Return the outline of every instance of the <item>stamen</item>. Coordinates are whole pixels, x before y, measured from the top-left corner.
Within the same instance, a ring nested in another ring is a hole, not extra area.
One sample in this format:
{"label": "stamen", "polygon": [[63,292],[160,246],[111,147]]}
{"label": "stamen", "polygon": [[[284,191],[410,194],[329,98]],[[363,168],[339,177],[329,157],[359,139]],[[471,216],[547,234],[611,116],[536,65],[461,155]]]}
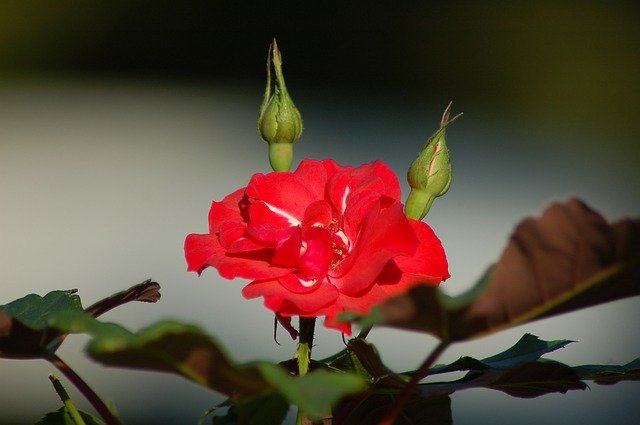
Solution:
{"label": "stamen", "polygon": [[345,247],[347,248],[350,246],[350,242],[346,235],[342,230],[339,230],[335,232],[335,235],[339,237],[342,241]]}

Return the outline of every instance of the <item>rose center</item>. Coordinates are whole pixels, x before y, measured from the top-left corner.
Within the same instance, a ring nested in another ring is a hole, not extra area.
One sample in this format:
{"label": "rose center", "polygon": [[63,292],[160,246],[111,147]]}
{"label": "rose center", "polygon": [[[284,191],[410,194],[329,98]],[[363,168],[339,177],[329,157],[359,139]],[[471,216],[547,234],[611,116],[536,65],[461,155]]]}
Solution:
{"label": "rose center", "polygon": [[330,226],[326,227],[317,226],[306,229],[302,237],[302,242],[300,248],[300,256],[298,262],[298,269],[300,277],[308,280],[317,279],[324,277],[330,269],[336,268],[346,257],[349,253],[349,241],[343,231],[335,227],[337,220],[333,220]]}
{"label": "rose center", "polygon": [[334,257],[331,262],[329,268],[334,270],[344,259],[349,253],[349,242],[344,232],[340,231],[333,233],[332,238],[333,240],[331,244],[334,253]]}

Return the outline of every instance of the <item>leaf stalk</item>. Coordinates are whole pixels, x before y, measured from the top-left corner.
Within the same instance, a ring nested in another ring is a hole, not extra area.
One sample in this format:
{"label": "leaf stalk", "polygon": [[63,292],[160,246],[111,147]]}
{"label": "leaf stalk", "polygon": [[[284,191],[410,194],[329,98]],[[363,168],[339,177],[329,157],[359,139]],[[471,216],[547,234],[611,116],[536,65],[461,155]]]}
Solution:
{"label": "leaf stalk", "polygon": [[442,339],[421,365],[396,399],[394,403],[391,407],[385,418],[381,421],[379,425],[393,425],[396,417],[398,416],[421,380],[428,376],[431,367],[446,348],[449,346],[450,342]]}
{"label": "leaf stalk", "polygon": [[86,382],[63,360],[54,353],[48,352],[45,358],[51,363],[70,380],[92,405],[103,419],[107,425],[123,425],[120,421]]}

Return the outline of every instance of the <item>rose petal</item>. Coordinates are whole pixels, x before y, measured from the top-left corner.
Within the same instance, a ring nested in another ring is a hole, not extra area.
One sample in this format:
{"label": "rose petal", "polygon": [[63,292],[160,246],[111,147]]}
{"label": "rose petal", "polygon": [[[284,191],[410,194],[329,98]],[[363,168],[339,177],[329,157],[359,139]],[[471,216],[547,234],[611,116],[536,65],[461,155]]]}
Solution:
{"label": "rose petal", "polygon": [[333,302],[338,297],[338,291],[334,286],[324,282],[317,284],[314,291],[308,293],[298,294],[292,292],[288,290],[276,280],[264,280],[262,281],[254,281],[243,288],[242,295],[248,299],[259,297],[264,297],[264,303],[266,307],[279,314],[287,316],[294,315],[301,315],[305,316],[310,315],[318,316],[319,310]]}
{"label": "rose petal", "polygon": [[336,300],[327,308],[325,312],[326,318],[323,324],[327,327],[339,330],[347,335],[351,335],[351,327],[350,323],[346,323],[338,320],[338,316],[345,312],[355,312],[363,315],[369,313],[372,307],[381,304],[390,297],[375,284],[367,291],[354,297],[349,296],[341,293]]}
{"label": "rose petal", "polygon": [[298,263],[298,269],[301,277],[305,279],[317,279],[325,276],[330,266],[336,255],[332,247],[332,237],[328,230],[320,227],[313,227],[306,230],[303,234],[303,245],[304,251],[300,257]]}
{"label": "rose petal", "polygon": [[272,264],[292,268],[297,266],[300,255],[300,251],[302,243],[300,228],[291,228],[296,230],[287,238],[277,243],[275,255],[272,260]]}
{"label": "rose petal", "polygon": [[357,168],[348,167],[344,167],[333,175],[327,182],[327,193],[332,203],[337,210],[343,212],[346,210],[346,204],[351,201],[349,198],[355,199],[360,196],[374,197],[379,198],[383,196],[390,199],[399,200],[401,195],[400,186],[397,178],[391,169],[386,164],[376,161],[369,164],[365,164]]}
{"label": "rose petal", "polygon": [[419,274],[426,276],[431,276],[445,280],[449,278],[448,265],[444,249],[439,239],[435,234],[431,227],[421,221],[409,219],[416,235],[420,241],[417,251],[411,256],[402,256],[395,258],[397,264],[402,271],[406,273]]}
{"label": "rose petal", "polygon": [[255,200],[248,206],[249,222],[261,225],[268,225],[275,228],[286,229],[293,226],[297,226],[300,222],[298,219],[283,211],[274,208],[262,202],[256,202]]}
{"label": "rose petal", "polygon": [[239,209],[239,205],[244,195],[245,188],[241,188],[227,196],[220,202],[212,202],[208,218],[209,224],[209,233],[214,234],[218,232],[221,225],[227,221],[238,222],[242,222],[244,221]]}
{"label": "rose petal", "polygon": [[[312,192],[315,200],[319,200],[324,199],[325,187],[328,176],[328,170],[323,161],[304,159],[293,173],[301,180],[304,181]],[[331,161],[335,166],[339,167],[335,162]]]}
{"label": "rose petal", "polygon": [[299,335],[299,332],[292,326],[291,321],[291,317],[289,316],[284,316],[277,314],[276,313],[276,317],[278,322],[289,334],[292,339],[293,340],[297,339]]}
{"label": "rose petal", "polygon": [[213,234],[218,233],[219,241],[222,246],[227,248],[236,241],[244,237],[245,237],[246,225],[245,223],[232,221],[225,221],[218,226],[218,232],[214,232]]}
{"label": "rose petal", "polygon": [[321,281],[316,279],[314,280],[302,280],[295,274],[291,273],[278,279],[279,283],[288,290],[294,293],[299,294],[303,294],[315,291],[317,285],[321,284]]}
{"label": "rose petal", "polygon": [[333,212],[330,204],[325,201],[316,201],[308,206],[303,217],[302,226],[304,229],[317,226],[326,228],[330,226],[333,218]]}
{"label": "rose petal", "polygon": [[[262,244],[258,243],[250,238],[244,237],[236,240],[227,247],[226,253],[231,256],[245,256],[249,255],[253,252],[263,250],[268,250],[269,248]],[[271,256],[265,254],[265,259],[271,258]]]}
{"label": "rose petal", "polygon": [[200,274],[207,267],[211,266],[216,268],[221,276],[227,279],[232,279],[238,277],[253,279],[266,279],[277,278],[291,272],[292,268],[283,268],[271,266],[267,258],[260,258],[261,252],[253,253],[254,257],[249,256],[243,257],[236,257],[227,255],[225,248],[221,246],[216,236],[207,234],[189,234],[185,241],[185,255],[188,266],[188,271],[195,271]]}
{"label": "rose petal", "polygon": [[372,205],[365,219],[359,236],[346,259],[334,270],[329,273],[330,282],[339,288],[340,292],[347,295],[354,296],[372,285],[390,260],[400,255],[412,255],[416,250],[419,243],[412,226],[404,215],[402,205],[398,202],[390,207],[380,210],[379,205]]}
{"label": "rose petal", "polygon": [[[268,211],[276,219],[285,219],[293,226],[300,224],[304,216],[304,213],[309,204],[317,200],[313,192],[306,183],[293,173],[285,172],[261,174],[254,175],[246,188],[246,193],[252,203],[253,204],[262,204],[268,208],[260,213],[266,215]],[[252,211],[252,221],[255,221]],[[255,207],[252,205],[250,211]]]}
{"label": "rose petal", "polygon": [[371,205],[376,202],[380,202],[383,207],[390,205],[399,199],[401,194],[398,179],[389,167],[379,161],[363,165],[357,168],[345,167],[333,175],[327,182],[327,195],[334,207],[344,218],[341,224],[343,230],[350,240],[355,240],[357,234],[366,213]]}
{"label": "rose petal", "polygon": [[208,261],[210,257],[212,257],[216,251],[216,245],[220,246],[216,237],[209,234],[191,234],[186,237],[184,248],[187,265],[187,270],[201,274],[204,269],[211,265]]}
{"label": "rose petal", "polygon": [[285,228],[277,227],[272,226],[270,223],[260,222],[250,222],[247,227],[247,235],[256,240],[268,246],[276,247],[278,243],[291,237],[295,233],[299,233],[299,227],[295,226],[289,226]]}
{"label": "rose petal", "polygon": [[448,267],[444,250],[439,240],[430,227],[421,221],[411,220],[413,227],[422,242],[413,256],[399,256],[390,261],[376,280],[382,290],[392,297],[402,294],[415,286],[424,285],[437,286],[443,281],[449,278]]}

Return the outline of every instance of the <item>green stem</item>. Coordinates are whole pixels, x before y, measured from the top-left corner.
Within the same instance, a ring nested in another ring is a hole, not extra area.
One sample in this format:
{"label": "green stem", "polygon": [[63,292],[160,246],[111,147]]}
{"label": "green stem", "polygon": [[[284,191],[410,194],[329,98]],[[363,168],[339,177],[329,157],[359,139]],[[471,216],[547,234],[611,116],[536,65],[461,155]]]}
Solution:
{"label": "green stem", "polygon": [[86,425],[79,412],[76,408],[62,384],[59,380],[55,375],[51,374],[49,378],[53,385],[55,390],[62,401],[67,411],[76,425]]}
{"label": "green stem", "polygon": [[[296,357],[297,359],[299,376],[303,376],[308,372],[313,344],[315,324],[316,318],[308,318],[300,317],[299,326],[299,342],[296,353]],[[296,425],[303,425],[305,421],[305,417],[304,412],[300,409],[298,409],[296,421]]]}
{"label": "green stem", "polygon": [[367,326],[363,328],[362,328],[358,335],[357,335],[356,339],[366,339],[372,328],[372,326]]}
{"label": "green stem", "polygon": [[378,425],[393,425],[396,417],[398,416],[421,380],[428,376],[429,370],[439,356],[448,346],[450,342],[442,340],[425,360],[404,388],[397,398],[384,419]]}
{"label": "green stem", "polygon": [[107,425],[122,425],[119,420],[86,382],[65,362],[54,353],[48,352],[45,358],[50,362],[68,378],[92,405],[103,419]]}

